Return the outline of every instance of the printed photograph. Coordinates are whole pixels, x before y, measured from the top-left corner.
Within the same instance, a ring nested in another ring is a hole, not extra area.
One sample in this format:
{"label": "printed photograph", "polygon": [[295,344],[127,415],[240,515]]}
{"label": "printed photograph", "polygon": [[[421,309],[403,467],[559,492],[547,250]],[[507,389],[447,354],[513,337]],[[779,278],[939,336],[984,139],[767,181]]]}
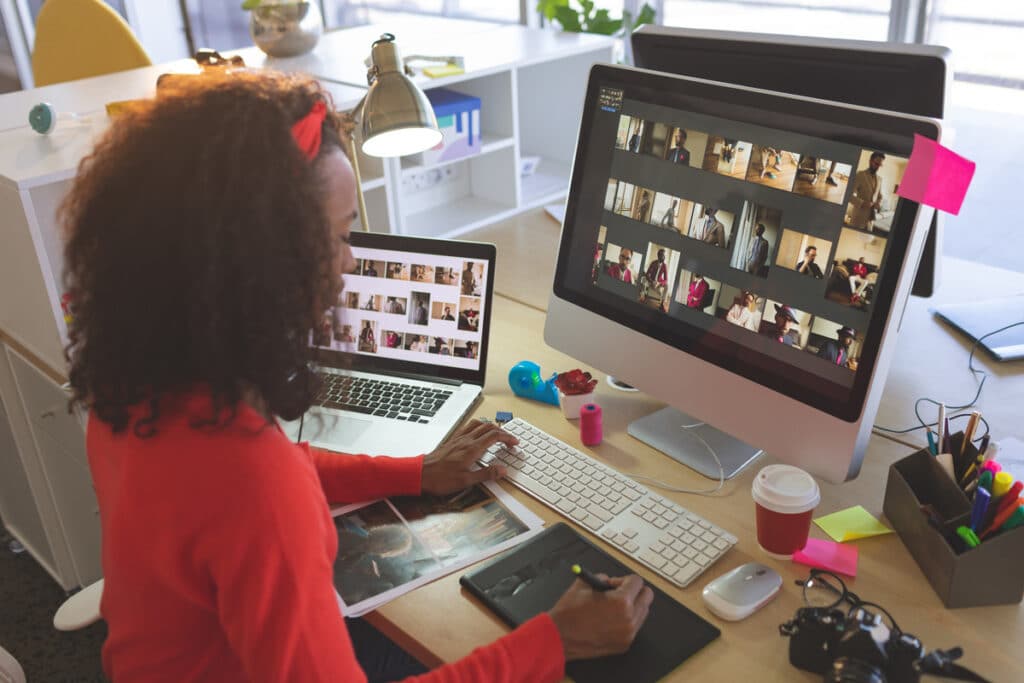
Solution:
{"label": "printed photograph", "polygon": [[646,152],[656,158],[662,159],[674,164],[701,168],[708,142],[708,135],[702,131],[691,130],[663,123],[655,123],[651,128],[652,132],[650,149]]}
{"label": "printed photograph", "polygon": [[817,356],[826,362],[855,371],[864,339],[864,335],[853,328],[816,316],[812,322],[809,340],[805,350]]}
{"label": "printed photograph", "polygon": [[461,274],[461,294],[465,296],[481,296],[483,286],[485,285],[484,274],[485,262],[465,261],[463,264]]}
{"label": "printed photograph", "polygon": [[830,301],[862,310],[868,310],[872,301],[876,282],[885,252],[887,240],[874,234],[843,228],[838,241],[828,277],[825,296]]}
{"label": "printed photograph", "polygon": [[897,191],[905,171],[908,160],[878,151],[863,150],[853,180],[853,186],[844,217],[844,225],[849,228],[886,235],[891,231],[892,222],[898,200]]}
{"label": "printed photograph", "polygon": [[481,306],[481,299],[478,297],[468,297],[464,296],[460,298],[457,322],[457,326],[459,330],[475,332],[479,331]]}
{"label": "printed photograph", "polygon": [[746,175],[751,153],[751,143],[712,135],[708,139],[702,165],[703,170],[743,180]]}
{"label": "printed photograph", "polygon": [[455,311],[458,309],[454,303],[441,301],[433,301],[431,309],[431,319],[446,322],[456,322]]}
{"label": "printed photograph", "polygon": [[411,280],[415,282],[429,283],[434,282],[434,267],[420,264],[413,264],[411,267]]}
{"label": "printed photograph", "polygon": [[404,339],[404,349],[408,351],[426,353],[428,349],[428,336],[419,334],[406,333]]}
{"label": "printed photograph", "polygon": [[454,343],[454,340],[450,338],[438,337],[433,337],[428,350],[430,354],[435,354],[443,356],[451,356]]}
{"label": "printed photograph", "polygon": [[660,227],[673,230],[682,234],[686,234],[695,206],[693,202],[664,193],[655,193],[651,218],[651,223]]}
{"label": "printed photograph", "polygon": [[640,279],[638,289],[638,301],[645,306],[657,309],[667,313],[669,309],[670,299],[679,265],[680,252],[655,243],[649,243],[645,261],[646,265]]}
{"label": "printed photograph", "polygon": [[805,196],[838,204],[842,203],[845,196],[852,169],[851,165],[809,155],[801,155],[796,170],[796,177],[793,187],[793,192]]}
{"label": "printed photograph", "polygon": [[431,552],[419,542],[386,501],[380,501],[344,515],[333,517],[338,536],[338,550],[334,564],[334,584],[345,603],[351,605],[376,596],[416,579],[437,568],[438,564]]}
{"label": "printed photograph", "polygon": [[729,248],[735,221],[735,214],[710,205],[695,204],[689,232],[690,237],[699,241],[724,249]]}
{"label": "printed photograph", "polygon": [[384,306],[384,313],[400,315],[406,315],[408,304],[407,297],[387,296]]}
{"label": "printed photograph", "polygon": [[429,324],[430,296],[428,292],[411,291],[410,297],[409,307],[407,312],[408,316],[408,322],[417,325],[425,325]]}
{"label": "printed photograph", "polygon": [[377,322],[370,320],[363,320],[360,325],[360,331],[358,337],[358,343],[357,348],[359,352],[370,353],[377,353],[377,347],[376,334]]}
{"label": "printed photograph", "polygon": [[426,496],[394,498],[393,503],[413,531],[444,565],[460,562],[507,541],[528,530],[527,526],[502,505],[484,486],[477,485],[458,493],[441,496]]}
{"label": "printed photograph", "polygon": [[722,282],[708,277],[701,273],[683,270],[679,274],[679,284],[676,295],[676,301],[690,309],[699,310],[709,315],[714,315],[722,287]]}
{"label": "printed photograph", "polygon": [[610,278],[630,284],[635,284],[640,266],[642,262],[643,255],[627,247],[623,247],[609,242],[605,251],[603,266],[604,273]]}
{"label": "printed photograph", "polygon": [[772,339],[786,346],[802,349],[806,346],[810,332],[812,314],[769,299],[766,304],[759,330],[759,333]]}
{"label": "printed photograph", "polygon": [[403,280],[405,281],[409,280],[409,268],[407,264],[395,262],[389,262],[387,265],[387,271],[386,275],[387,279]]}
{"label": "printed photograph", "polygon": [[435,270],[434,280],[435,284],[450,286],[454,286],[459,284],[460,276],[460,272],[454,268],[448,267],[437,267]]}
{"label": "printed photograph", "polygon": [[381,343],[383,347],[393,349],[401,348],[403,344],[403,333],[395,330],[387,330],[382,332],[381,339]]}
{"label": "printed photograph", "polygon": [[827,267],[832,245],[831,241],[812,236],[789,228],[783,228],[775,263],[780,267],[795,271],[810,278],[821,280]]}
{"label": "printed photograph", "polygon": [[795,181],[799,159],[799,155],[774,147],[759,145],[752,145],[751,157],[746,176],[746,180],[777,189],[787,191],[791,190]]}
{"label": "printed photograph", "polygon": [[478,358],[479,346],[477,341],[469,341],[456,339],[454,342],[453,351],[453,356],[461,358],[474,359]]}
{"label": "printed photograph", "polygon": [[762,278],[767,278],[771,263],[771,256],[775,251],[778,242],[782,217],[781,210],[745,201],[735,232],[734,246],[730,261],[732,267]]}
{"label": "printed photograph", "polygon": [[620,115],[616,138],[616,148],[633,152],[639,152],[644,133],[645,123],[642,118],[622,114],[624,115]]}
{"label": "printed photograph", "polygon": [[385,262],[381,260],[363,259],[358,274],[359,274],[365,277],[381,277],[384,272],[386,267]]}
{"label": "printed photograph", "polygon": [[755,333],[759,332],[766,301],[765,298],[750,290],[742,290],[728,284],[723,283],[718,298],[717,308],[715,313],[716,317]]}

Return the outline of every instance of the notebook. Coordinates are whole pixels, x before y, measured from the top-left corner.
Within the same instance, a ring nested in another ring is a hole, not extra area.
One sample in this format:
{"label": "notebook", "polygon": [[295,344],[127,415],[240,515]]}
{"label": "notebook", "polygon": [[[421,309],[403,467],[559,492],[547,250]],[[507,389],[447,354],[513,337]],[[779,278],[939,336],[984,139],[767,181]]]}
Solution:
{"label": "notebook", "polygon": [[[1008,297],[941,306],[932,311],[936,316],[975,341],[981,340],[979,345],[998,361],[1007,361],[1024,359],[1024,294]],[[1000,332],[996,331],[1015,323],[1020,324]]]}
{"label": "notebook", "polygon": [[[516,626],[552,607],[575,579],[569,567],[578,563],[595,573],[619,576],[631,573],[626,567],[580,535],[567,524],[558,523],[483,567],[461,577],[460,583],[510,626]],[[718,629],[652,585],[655,597],[648,616],[629,651],[623,654],[567,663],[566,672],[577,683],[609,683],[616,682],[645,683],[660,680],[688,658],[720,635]]]}

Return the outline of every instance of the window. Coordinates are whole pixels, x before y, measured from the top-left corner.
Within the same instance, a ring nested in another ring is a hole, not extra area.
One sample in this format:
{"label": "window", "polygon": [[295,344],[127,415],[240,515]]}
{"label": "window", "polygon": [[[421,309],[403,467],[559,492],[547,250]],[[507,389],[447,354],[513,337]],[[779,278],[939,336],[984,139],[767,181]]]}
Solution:
{"label": "window", "polygon": [[891,0],[664,0],[663,24],[673,26],[767,33],[872,40],[887,40]]}

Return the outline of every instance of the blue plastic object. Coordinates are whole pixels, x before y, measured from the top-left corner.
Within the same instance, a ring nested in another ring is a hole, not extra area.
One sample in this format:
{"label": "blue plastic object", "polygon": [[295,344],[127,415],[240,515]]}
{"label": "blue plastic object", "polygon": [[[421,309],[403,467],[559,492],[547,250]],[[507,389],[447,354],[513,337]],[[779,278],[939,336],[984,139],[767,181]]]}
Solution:
{"label": "blue plastic object", "polygon": [[557,389],[554,383],[557,373],[553,373],[547,380],[542,379],[539,365],[530,361],[521,361],[511,368],[509,375],[509,383],[514,395],[551,404],[556,406],[560,405]]}

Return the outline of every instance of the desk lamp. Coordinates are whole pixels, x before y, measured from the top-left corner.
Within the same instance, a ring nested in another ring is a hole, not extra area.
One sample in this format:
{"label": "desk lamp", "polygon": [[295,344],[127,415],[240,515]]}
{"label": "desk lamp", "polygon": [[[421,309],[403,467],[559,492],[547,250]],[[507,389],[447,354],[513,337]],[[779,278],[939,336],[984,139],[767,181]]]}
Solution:
{"label": "desk lamp", "polygon": [[431,104],[422,91],[405,73],[403,63],[392,34],[385,33],[372,44],[371,63],[367,73],[369,89],[361,101],[350,111],[344,114],[344,126],[349,138],[350,155],[356,180],[360,217],[363,230],[369,231],[354,138],[355,127],[361,122],[362,151],[368,155],[381,158],[402,156],[421,152],[440,144],[442,137]]}

